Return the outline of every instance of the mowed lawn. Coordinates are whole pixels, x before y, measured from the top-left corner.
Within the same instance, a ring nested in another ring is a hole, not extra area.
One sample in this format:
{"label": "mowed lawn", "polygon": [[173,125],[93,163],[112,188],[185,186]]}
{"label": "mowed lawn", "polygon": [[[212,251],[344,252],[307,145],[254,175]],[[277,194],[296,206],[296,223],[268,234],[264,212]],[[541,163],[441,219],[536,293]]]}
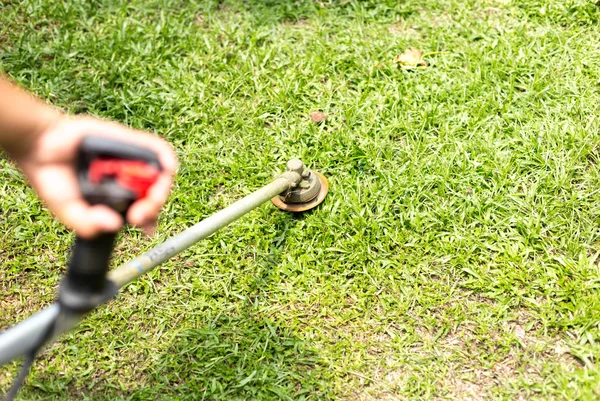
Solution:
{"label": "mowed lawn", "polygon": [[[95,312],[41,355],[20,395],[22,400],[550,400],[584,400],[600,398],[600,25],[600,10],[592,0],[368,0],[24,1],[0,1],[0,71],[68,113],[89,113],[160,134],[176,147],[181,167],[155,237],[147,238],[133,228],[123,232],[114,263],[122,263],[269,182],[296,155],[328,177],[332,191],[319,209],[301,216],[286,214],[268,203],[125,288],[117,300]],[[52,218],[7,156],[0,157],[0,328],[6,328],[52,302],[67,262],[73,235]],[[422,51],[424,64],[405,70],[396,57],[411,47]],[[0,390],[5,391],[17,372],[17,363],[0,368]],[[326,120],[314,122],[311,112],[324,112]]]}

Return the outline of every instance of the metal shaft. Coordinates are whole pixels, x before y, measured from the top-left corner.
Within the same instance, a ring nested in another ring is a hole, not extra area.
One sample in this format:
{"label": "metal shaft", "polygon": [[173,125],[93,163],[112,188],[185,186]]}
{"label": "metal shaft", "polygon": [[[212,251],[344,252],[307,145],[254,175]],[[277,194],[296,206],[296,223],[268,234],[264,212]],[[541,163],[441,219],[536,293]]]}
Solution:
{"label": "metal shaft", "polygon": [[218,212],[138,257],[110,272],[108,276],[119,288],[137,278],[178,253],[212,234],[255,208],[275,196],[287,190],[293,183],[285,177],[280,177],[268,185]]}
{"label": "metal shaft", "polygon": [[[200,222],[138,257],[110,272],[108,276],[119,288],[130,282],[159,265],[163,262],[232,222],[279,194],[298,184],[303,177],[293,172],[288,172],[283,174],[271,183]],[[13,327],[0,334],[0,366],[27,352],[36,346],[49,326],[54,322],[59,314],[59,308],[57,304],[53,304]],[[82,316],[72,315],[59,320],[56,324],[52,339],[73,328]]]}

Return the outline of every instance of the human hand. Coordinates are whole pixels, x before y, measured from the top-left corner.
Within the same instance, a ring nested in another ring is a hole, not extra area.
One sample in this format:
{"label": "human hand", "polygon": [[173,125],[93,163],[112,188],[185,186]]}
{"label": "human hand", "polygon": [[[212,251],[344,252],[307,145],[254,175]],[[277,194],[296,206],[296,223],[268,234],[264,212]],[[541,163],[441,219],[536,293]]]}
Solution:
{"label": "human hand", "polygon": [[157,154],[163,169],[158,179],[148,190],[146,197],[133,203],[126,215],[127,223],[141,227],[149,234],[153,232],[159,212],[169,193],[177,163],[172,147],[164,140],[152,134],[131,129],[119,124],[90,117],[61,117],[46,128],[33,139],[24,151],[13,156],[38,194],[57,218],[83,238],[92,238],[101,233],[118,231],[124,223],[122,217],[115,211],[104,205],[89,205],[81,195],[76,174],[76,162],[79,143],[84,136],[94,136],[110,138],[148,148]]}

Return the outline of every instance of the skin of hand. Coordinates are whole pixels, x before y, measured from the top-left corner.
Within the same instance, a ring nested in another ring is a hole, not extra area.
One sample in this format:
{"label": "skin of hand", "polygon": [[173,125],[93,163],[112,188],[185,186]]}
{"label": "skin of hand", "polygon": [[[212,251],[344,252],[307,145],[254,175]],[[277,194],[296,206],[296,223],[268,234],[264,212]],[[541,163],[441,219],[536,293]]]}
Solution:
{"label": "skin of hand", "polygon": [[148,148],[156,153],[162,166],[162,171],[158,179],[148,190],[146,197],[133,203],[126,215],[127,223],[144,228],[146,234],[151,234],[155,228],[158,215],[169,193],[177,166],[176,158],[172,146],[154,134],[130,129],[120,124],[91,117],[69,117],[46,105],[6,81],[0,78],[0,144],[6,149],[22,170],[39,196],[59,220],[83,238],[92,238],[103,232],[117,232],[124,223],[122,217],[116,212],[106,206],[88,204],[81,195],[76,174],[76,162],[78,146],[84,136],[96,136],[110,138]]}
{"label": "skin of hand", "polygon": [[119,214],[106,206],[100,205],[91,206],[82,197],[79,190],[75,167],[78,145],[84,136],[100,136],[134,144],[150,149],[156,153],[162,166],[162,171],[157,181],[149,190],[146,197],[135,202],[128,211],[126,218],[130,224],[142,227],[150,235],[155,228],[157,216],[169,193],[176,168],[176,161],[173,150],[169,144],[155,135],[130,129],[118,124],[90,117],[76,118],[65,117],[42,132],[30,145],[26,151],[18,155],[15,159],[37,193],[45,202],[50,210],[66,225],[85,238],[93,237],[103,232],[114,232],[119,230],[124,222]]}

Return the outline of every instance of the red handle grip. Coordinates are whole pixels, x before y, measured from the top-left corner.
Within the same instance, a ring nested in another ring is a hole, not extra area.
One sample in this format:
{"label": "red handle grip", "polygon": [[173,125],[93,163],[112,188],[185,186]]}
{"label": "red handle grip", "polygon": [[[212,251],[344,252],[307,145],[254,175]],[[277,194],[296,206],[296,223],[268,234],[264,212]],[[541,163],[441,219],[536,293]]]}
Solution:
{"label": "red handle grip", "polygon": [[155,183],[161,173],[159,169],[143,161],[111,158],[99,158],[93,160],[90,164],[88,174],[88,178],[91,184],[96,185],[101,184],[104,180],[111,179],[115,180],[117,184],[126,189],[132,191],[135,195],[135,200],[145,197],[147,192],[151,185]]}
{"label": "red handle grip", "polygon": [[93,204],[104,204],[123,214],[125,214],[130,205],[137,200],[146,196],[147,191],[157,180],[162,170],[156,154],[148,149],[128,143],[97,137],[87,137],[81,142],[78,165],[78,173],[81,190],[87,201]]}

